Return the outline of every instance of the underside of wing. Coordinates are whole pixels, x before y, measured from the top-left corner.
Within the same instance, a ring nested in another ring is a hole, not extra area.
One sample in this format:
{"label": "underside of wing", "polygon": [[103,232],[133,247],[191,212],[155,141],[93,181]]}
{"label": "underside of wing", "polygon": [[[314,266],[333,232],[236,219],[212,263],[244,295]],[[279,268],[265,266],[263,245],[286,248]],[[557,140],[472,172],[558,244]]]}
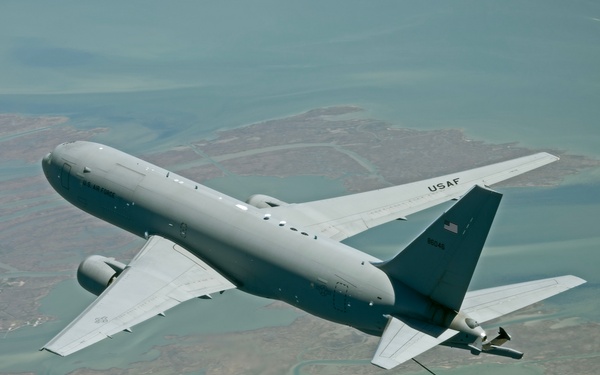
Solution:
{"label": "underside of wing", "polygon": [[117,278],[96,300],[62,331],[42,348],[63,356],[73,353],[155,316],[187,300],[220,291],[235,288],[233,284],[197,257],[173,242],[158,236],[152,236],[138,254]]}
{"label": "underside of wing", "polygon": [[407,361],[428,350],[449,339],[458,333],[454,330],[435,326],[426,323],[413,320],[403,320],[390,316],[387,324],[375,354],[371,362],[376,365],[385,369],[391,369]]}
{"label": "underside of wing", "polygon": [[530,305],[577,286],[586,282],[584,280],[574,276],[564,276],[515,284],[469,292],[466,295],[461,310],[480,323],[488,321],[507,314]]}
{"label": "underside of wing", "polygon": [[403,218],[414,213],[461,196],[475,185],[488,186],[508,179],[558,160],[556,156],[544,152],[478,168],[434,178],[388,188],[334,198],[298,204],[292,204],[271,208],[280,216],[288,221],[336,240],[340,241],[373,227],[394,220]]}

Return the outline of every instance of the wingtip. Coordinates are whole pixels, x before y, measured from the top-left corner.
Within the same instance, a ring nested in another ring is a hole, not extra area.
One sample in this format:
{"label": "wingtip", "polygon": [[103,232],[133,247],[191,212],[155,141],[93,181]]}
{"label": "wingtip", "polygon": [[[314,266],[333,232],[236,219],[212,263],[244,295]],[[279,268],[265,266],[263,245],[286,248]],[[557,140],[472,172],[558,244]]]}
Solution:
{"label": "wingtip", "polygon": [[53,350],[45,346],[41,348],[40,347],[39,351],[46,351],[53,354],[57,355],[61,357],[64,357],[65,355],[60,353],[60,352]]}
{"label": "wingtip", "polygon": [[579,277],[572,275],[568,275],[557,278],[558,282],[568,288],[572,288],[576,287],[585,283],[587,283],[587,281]]}
{"label": "wingtip", "polygon": [[543,157],[548,159],[549,161],[549,163],[560,160],[560,157],[557,156],[547,152],[541,152],[537,155],[543,156]]}

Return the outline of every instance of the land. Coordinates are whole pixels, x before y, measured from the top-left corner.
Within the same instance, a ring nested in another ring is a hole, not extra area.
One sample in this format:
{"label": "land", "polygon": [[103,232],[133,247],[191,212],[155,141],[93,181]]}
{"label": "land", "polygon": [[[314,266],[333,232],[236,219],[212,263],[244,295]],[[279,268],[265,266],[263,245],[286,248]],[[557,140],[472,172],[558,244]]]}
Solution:
{"label": "land", "polygon": [[[292,116],[219,132],[212,139],[197,139],[175,147],[139,156],[201,183],[226,175],[286,177],[299,175],[318,176],[341,181],[348,192],[357,192],[399,184],[512,158],[538,151],[525,148],[516,143],[496,144],[470,139],[459,129],[434,130],[428,131],[400,128],[378,120],[367,118],[361,109],[352,106],[316,109]],[[39,166],[40,158],[59,143],[69,140],[93,140],[95,136],[111,130],[106,128],[80,130],[64,117],[33,117],[14,114],[0,115],[0,224],[0,332],[7,340],[15,330],[26,327],[36,327],[56,318],[40,312],[41,300],[60,282],[73,276],[77,264],[89,254],[99,253],[125,260],[130,259],[139,248],[139,239],[76,209],[60,198],[47,184]],[[292,325],[196,338],[180,337],[175,344],[155,348],[160,354],[155,360],[135,363],[128,369],[113,369],[112,373],[125,374],[152,368],[154,373],[193,372],[203,369],[208,374],[296,373],[301,374],[325,373],[368,374],[381,372],[368,364],[378,340],[351,329],[303,314]],[[597,323],[585,322],[571,327],[562,320],[540,320],[534,324],[518,323],[511,328],[519,331],[520,346],[532,348],[526,360],[548,374],[561,374],[566,367],[573,366],[578,374],[592,374],[598,359],[600,327]],[[505,183],[512,186],[552,186],[583,169],[600,166],[600,161],[557,150],[544,150],[559,155],[562,161]],[[483,363],[516,363],[487,356],[475,357],[447,348],[441,348],[419,357],[422,362],[439,369]],[[569,343],[557,358],[554,343],[558,340]],[[409,363],[398,371],[419,371],[417,364]],[[270,308],[294,309],[277,301]],[[84,365],[75,374],[95,373]],[[539,306],[520,314],[538,313],[544,309]]]}
{"label": "land", "polygon": [[[196,373],[200,370],[207,374],[260,374],[269,375],[292,374],[352,374],[356,375],[387,374],[426,374],[415,362],[408,362],[387,373],[369,363],[377,345],[378,338],[363,334],[351,328],[331,323],[309,315],[304,315],[288,326],[206,336],[199,339],[192,337],[178,337],[175,344],[153,348],[160,351],[160,355],[152,361],[136,363],[128,369],[113,368],[108,371],[115,374],[138,374],[149,368],[154,373]],[[527,348],[526,355],[521,361],[488,355],[471,356],[467,351],[439,346],[419,356],[418,360],[438,374],[443,374],[445,370],[475,368],[482,366],[504,365],[504,371],[511,371],[512,366],[520,366],[536,369],[540,373],[552,375],[576,374],[593,375],[597,373],[600,339],[600,325],[593,323],[564,324],[566,320],[551,319],[511,325],[509,331],[518,338],[518,343],[508,345],[517,349]],[[512,317],[533,319],[549,312],[538,306],[518,312]],[[97,374],[106,372],[82,368],[71,374]],[[586,339],[583,344],[579,338],[584,331]],[[290,308],[275,302],[276,308]]]}
{"label": "land", "polygon": [[480,140],[469,139],[461,129],[447,129],[427,131],[395,127],[382,121],[362,117],[362,109],[351,106],[315,109],[298,115],[267,121],[236,129],[218,132],[215,139],[191,142],[162,152],[144,155],[143,158],[199,181],[204,181],[229,174],[274,176],[283,177],[294,175],[313,175],[342,180],[350,193],[395,185],[505,160],[541,151],[547,151],[561,157],[561,162],[508,181],[509,186],[541,185],[556,185],[568,175],[575,174],[583,168],[598,166],[598,161],[584,157],[568,154],[561,150],[533,150],[521,146],[517,143],[493,144]]}

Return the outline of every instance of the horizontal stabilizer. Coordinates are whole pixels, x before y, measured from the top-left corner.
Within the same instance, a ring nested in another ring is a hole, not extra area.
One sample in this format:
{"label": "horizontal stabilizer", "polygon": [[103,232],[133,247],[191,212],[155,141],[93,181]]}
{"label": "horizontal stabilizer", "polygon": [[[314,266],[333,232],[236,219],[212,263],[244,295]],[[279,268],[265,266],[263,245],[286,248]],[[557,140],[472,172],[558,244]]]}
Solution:
{"label": "horizontal stabilizer", "polygon": [[480,323],[488,321],[512,312],[550,297],[587,282],[584,280],[574,276],[563,276],[515,284],[468,292],[466,296],[462,307],[462,311]]}
{"label": "horizontal stabilizer", "polygon": [[436,326],[410,319],[405,319],[401,320],[395,317],[390,316],[386,327],[384,331],[375,354],[371,362],[375,365],[387,369],[391,369],[407,361],[424,352],[449,339],[458,333],[457,331]]}

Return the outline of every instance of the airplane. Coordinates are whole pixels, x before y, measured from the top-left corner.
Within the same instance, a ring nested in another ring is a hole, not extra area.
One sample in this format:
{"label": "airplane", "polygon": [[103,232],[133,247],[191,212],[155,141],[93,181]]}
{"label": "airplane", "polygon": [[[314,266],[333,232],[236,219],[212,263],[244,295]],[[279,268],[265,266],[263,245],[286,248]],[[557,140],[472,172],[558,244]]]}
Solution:
{"label": "airplane", "polygon": [[[60,144],[42,159],[43,171],[49,183],[64,199],[86,212],[145,239],[145,244],[128,264],[100,255],[89,256],[78,266],[77,279],[81,286],[98,297],[78,317],[40,349],[66,356],[132,327],[190,299],[203,298],[235,288],[254,295],[283,301],[316,316],[381,337],[371,363],[385,369],[391,369],[438,345],[465,349],[476,355],[483,353],[520,359],[524,353],[502,346],[512,337],[501,327],[495,337],[488,336],[481,324],[582,284],[585,280],[569,275],[473,291],[467,290],[502,196],[489,186],[558,160],[556,156],[544,152],[443,176],[372,191],[303,203],[287,203],[273,197],[258,194],[241,201],[138,158],[105,145],[84,141]],[[406,220],[406,216],[450,200],[456,202],[392,259],[382,260],[346,245],[340,241],[376,226],[395,220]]]}

